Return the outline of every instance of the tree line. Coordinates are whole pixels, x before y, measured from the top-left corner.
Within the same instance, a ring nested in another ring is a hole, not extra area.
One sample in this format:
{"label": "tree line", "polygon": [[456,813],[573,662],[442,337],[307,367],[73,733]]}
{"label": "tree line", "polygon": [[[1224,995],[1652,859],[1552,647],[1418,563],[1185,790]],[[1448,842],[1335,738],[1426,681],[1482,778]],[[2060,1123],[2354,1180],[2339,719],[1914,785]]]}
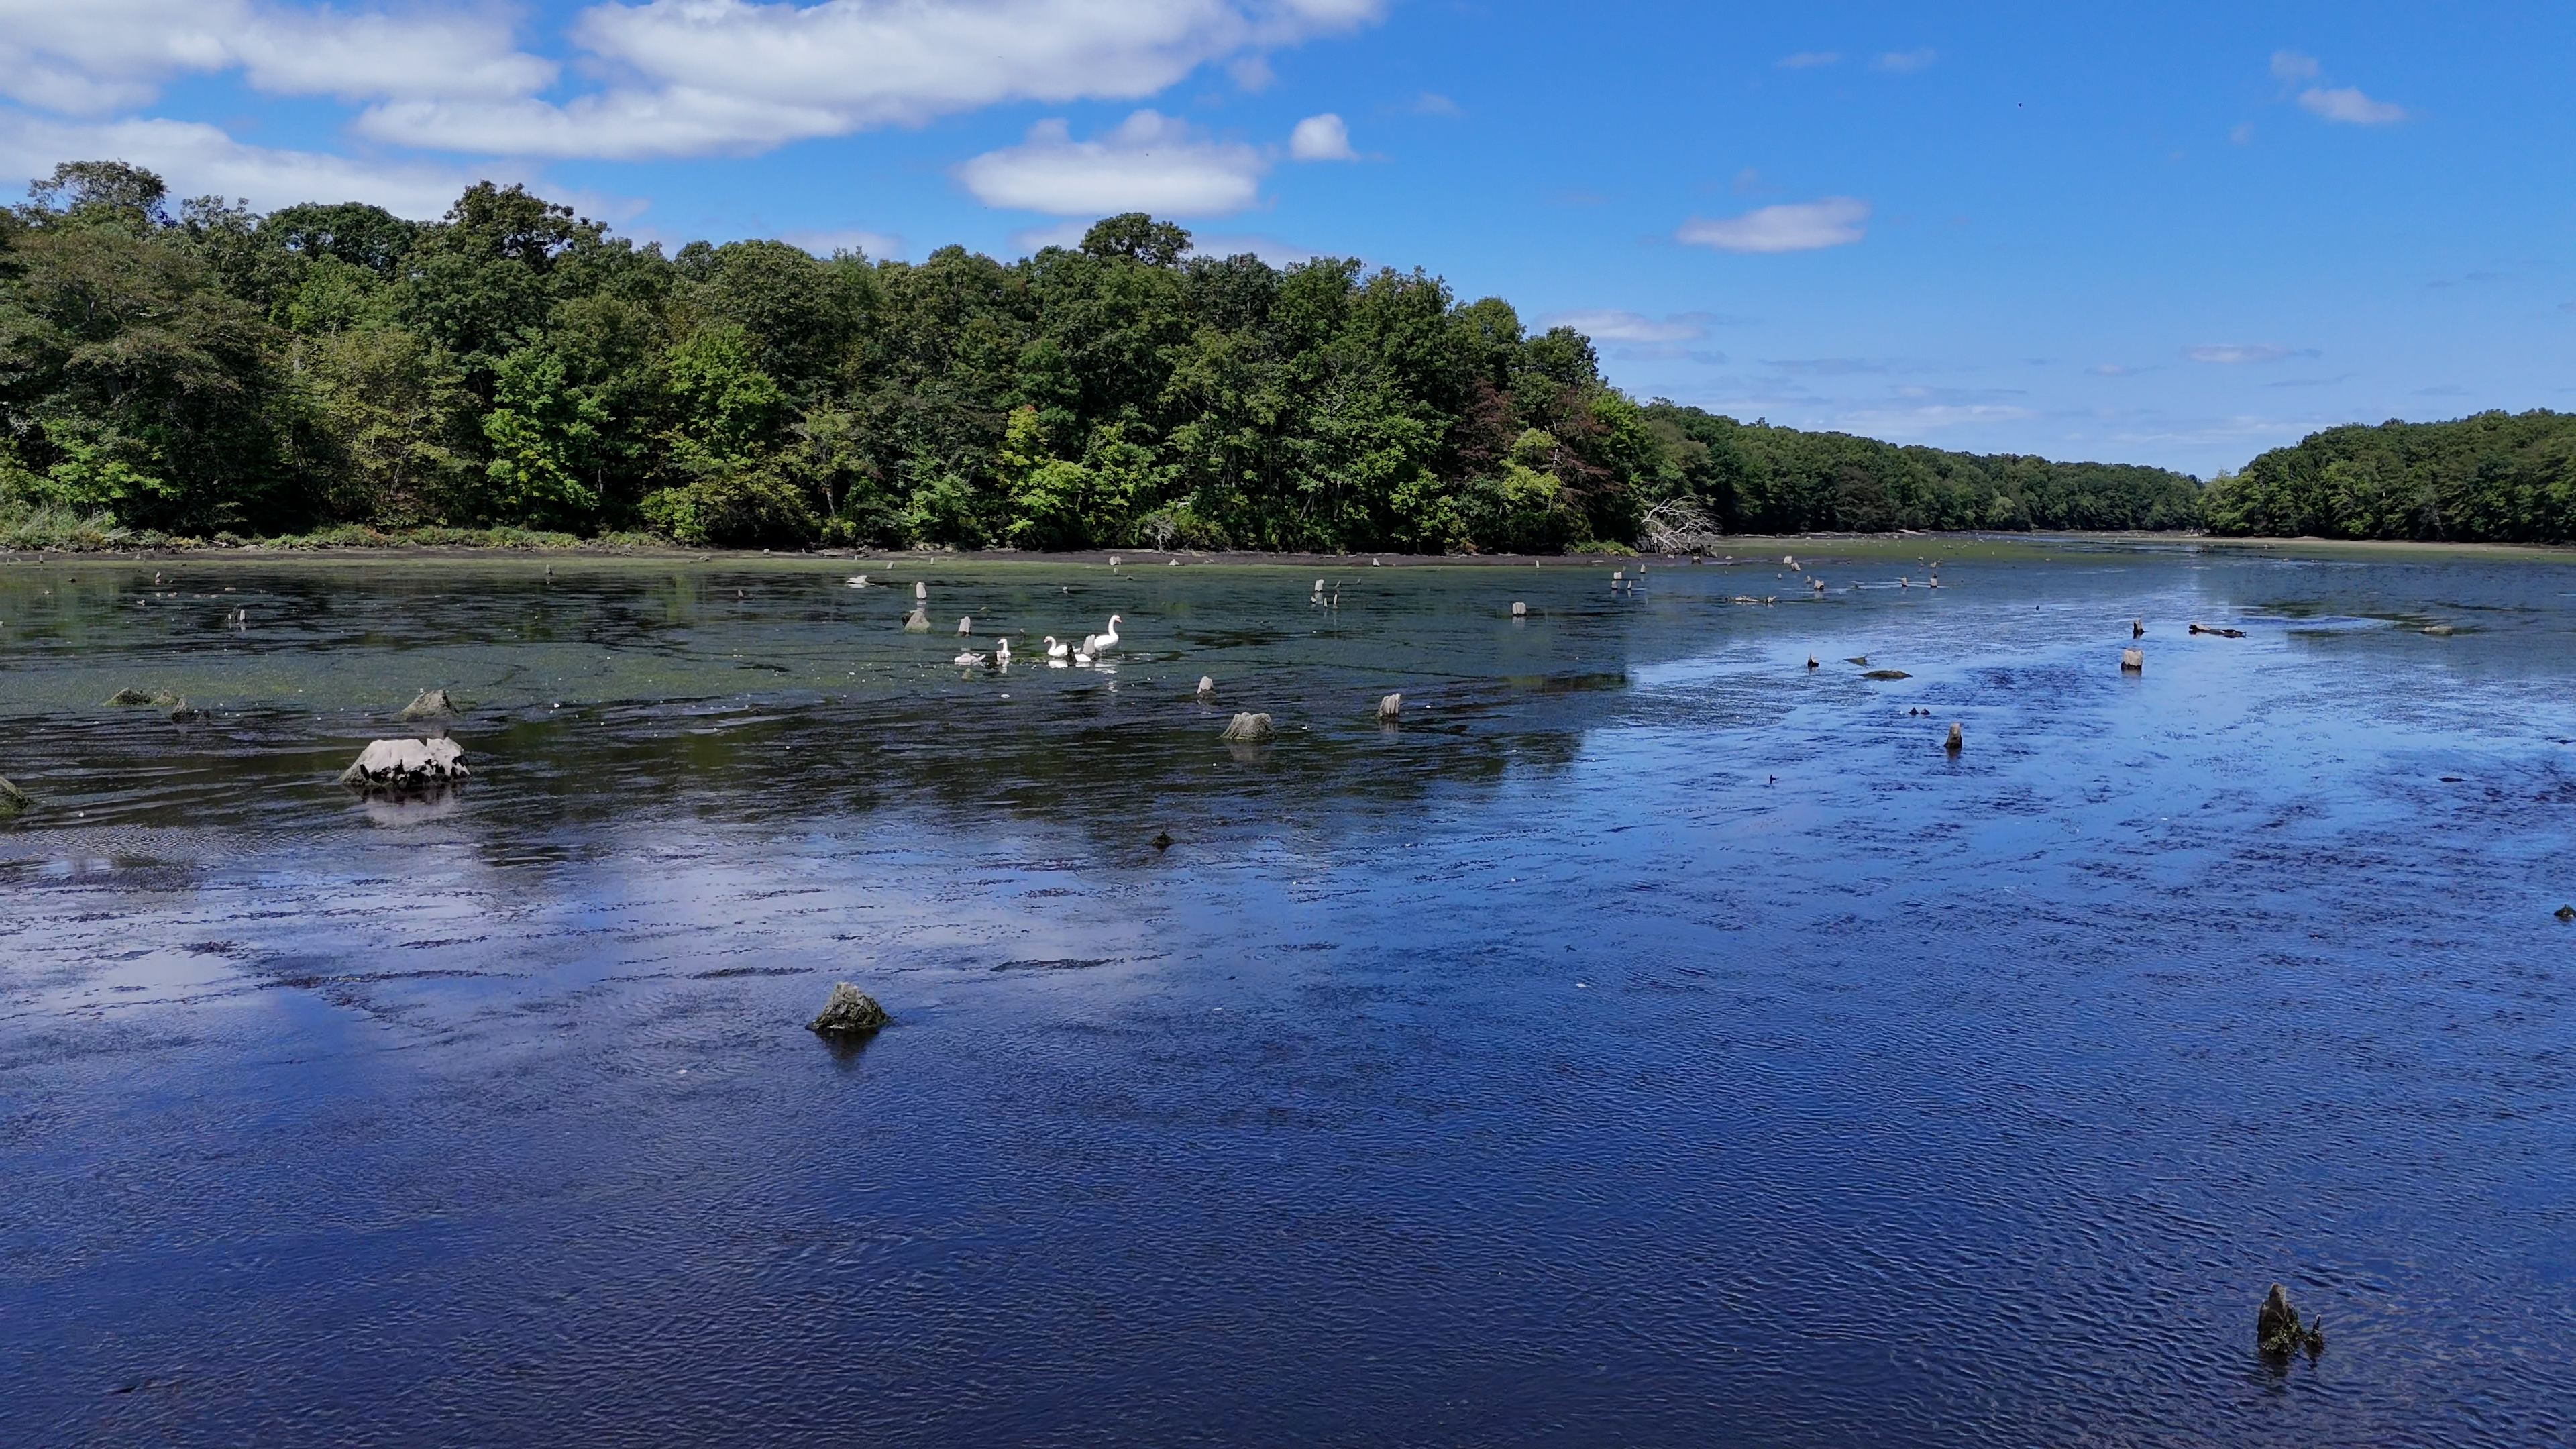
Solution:
{"label": "tree line", "polygon": [[2311,435],[2298,444],[2266,452],[2235,474],[2221,474],[2207,489],[2207,527],[2221,534],[2431,541],[2567,542],[2576,539],[2576,415],[2537,410],[2516,414],[2493,410],[2455,421],[2341,426]]}
{"label": "tree line", "polygon": [[1570,327],[1533,330],[1499,297],[1460,302],[1436,276],[1327,257],[1290,265],[1195,252],[1184,229],[1138,213],[1100,220],[1079,243],[1006,263],[950,245],[913,264],[757,241],[640,246],[520,187],[479,183],[428,224],[359,203],[303,204],[261,215],[214,197],[171,203],[160,177],[121,162],[66,163],[0,217],[0,514],[85,519],[141,534],[270,536],[330,529],[520,528],[584,535],[635,531],[701,544],[1536,552],[1632,544],[1668,515],[1731,532],[1888,529],[2179,528],[2200,522],[2200,485],[2171,470],[1957,453],[1743,422],[1667,402],[1639,403],[1605,383],[1591,342]]}

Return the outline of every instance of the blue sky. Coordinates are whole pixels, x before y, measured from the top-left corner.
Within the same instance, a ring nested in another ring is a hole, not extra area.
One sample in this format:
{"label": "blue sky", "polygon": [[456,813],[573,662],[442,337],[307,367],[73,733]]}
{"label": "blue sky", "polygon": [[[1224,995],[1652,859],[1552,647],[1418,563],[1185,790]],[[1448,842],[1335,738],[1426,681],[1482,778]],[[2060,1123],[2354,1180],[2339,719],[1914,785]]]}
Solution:
{"label": "blue sky", "polygon": [[308,5],[288,0],[0,0],[0,174],[38,175],[59,160],[116,155],[161,169],[177,191],[247,196],[257,206],[356,196],[430,216],[474,176],[524,180],[644,238],[771,236],[912,258],[949,241],[1008,256],[1131,206],[1178,217],[1211,245],[1286,258],[1326,251],[1441,273],[1462,296],[1505,295],[1533,322],[1570,320],[1592,332],[1621,387],[1745,416],[1955,447],[2164,463],[2206,475],[2330,423],[2576,404],[2569,10],[2540,4],[2227,3],[2191,7],[1455,3],[1451,0],[1057,0]]}

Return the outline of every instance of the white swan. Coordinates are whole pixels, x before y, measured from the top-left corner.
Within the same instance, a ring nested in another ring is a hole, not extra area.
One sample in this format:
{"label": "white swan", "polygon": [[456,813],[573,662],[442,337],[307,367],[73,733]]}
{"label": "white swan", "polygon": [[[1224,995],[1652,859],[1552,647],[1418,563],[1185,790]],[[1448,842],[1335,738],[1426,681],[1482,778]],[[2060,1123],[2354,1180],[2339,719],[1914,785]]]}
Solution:
{"label": "white swan", "polygon": [[1103,633],[1087,636],[1082,649],[1095,657],[1116,648],[1121,641],[1116,627],[1121,621],[1122,616],[1112,614],[1107,622]]}
{"label": "white swan", "polygon": [[867,576],[863,574],[849,576],[846,582],[848,587],[856,589],[863,589],[869,587]]}
{"label": "white swan", "polygon": [[993,657],[994,665],[999,668],[1007,669],[1010,663],[1011,655],[1008,638],[1004,637],[998,641]]}
{"label": "white swan", "polygon": [[1072,662],[1077,667],[1089,668],[1095,663],[1095,656],[1085,650],[1077,650],[1072,657]]}
{"label": "white swan", "polygon": [[952,660],[953,664],[962,667],[976,667],[984,665],[987,661],[985,655],[970,650],[962,651]]}
{"label": "white swan", "polygon": [[1069,645],[1059,641],[1053,636],[1045,636],[1044,640],[1046,657],[1053,661],[1067,658],[1071,651]]}

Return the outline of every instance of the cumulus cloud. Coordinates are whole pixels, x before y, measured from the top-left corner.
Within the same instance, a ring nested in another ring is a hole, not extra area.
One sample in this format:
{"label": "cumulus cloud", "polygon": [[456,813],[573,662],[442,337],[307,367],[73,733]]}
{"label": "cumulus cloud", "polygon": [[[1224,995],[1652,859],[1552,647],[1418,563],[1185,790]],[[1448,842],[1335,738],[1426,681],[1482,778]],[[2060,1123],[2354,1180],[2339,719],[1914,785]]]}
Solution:
{"label": "cumulus cloud", "polygon": [[1291,158],[1302,162],[1325,161],[1354,161],[1361,159],[1351,146],[1346,125],[1337,114],[1325,113],[1300,120],[1292,131],[1289,146]]}
{"label": "cumulus cloud", "polygon": [[366,162],[328,154],[245,145],[213,125],[162,119],[135,119],[102,123],[63,123],[0,113],[0,175],[41,176],[66,159],[113,157],[159,172],[178,195],[209,194],[245,199],[262,211],[311,200],[371,202],[403,216],[437,218],[472,181],[487,173],[499,180],[518,179],[506,168],[479,167],[473,173],[437,164]]}
{"label": "cumulus cloud", "polygon": [[2317,349],[2295,349],[2275,344],[2204,344],[2183,348],[2183,355],[2196,362],[2224,365],[2267,363],[2294,356],[2319,356]]}
{"label": "cumulus cloud", "polygon": [[1657,344],[1697,340],[1708,336],[1706,314],[1677,314],[1660,321],[1628,310],[1581,310],[1549,314],[1538,319],[1542,327],[1569,326],[1598,341]]}
{"label": "cumulus cloud", "polygon": [[2297,100],[2303,108],[2329,121],[2344,124],[2377,125],[2392,124],[2407,119],[2408,113],[2402,106],[2373,99],[2356,87],[2325,88],[2311,87],[2301,92]]}
{"label": "cumulus cloud", "polygon": [[1675,234],[1680,242],[1740,253],[1782,253],[1831,247],[1862,241],[1870,207],[1866,201],[1849,197],[1828,197],[1816,201],[1768,206],[1734,217],[1717,219],[1691,218]]}
{"label": "cumulus cloud", "polygon": [[491,11],[447,10],[395,15],[260,5],[238,0],[0,0],[0,94],[51,110],[85,115],[145,103],[167,81],[180,75],[238,70],[253,88],[273,94],[326,95],[352,101],[434,94],[466,99],[519,96],[551,84],[559,70],[553,62],[518,51],[508,21]]}
{"label": "cumulus cloud", "polygon": [[1253,204],[1268,160],[1251,145],[1206,139],[1185,122],[1145,108],[1134,113],[1116,129],[1092,140],[1074,141],[1064,119],[1046,119],[1033,126],[1022,144],[978,155],[957,168],[959,182],[987,205],[1069,216],[1145,210],[1160,215],[1210,215],[1239,211]]}
{"label": "cumulus cloud", "polygon": [[497,155],[627,158],[761,150],[798,139],[903,124],[1007,102],[1134,98],[1158,92],[1204,64],[1233,62],[1238,83],[1259,84],[1263,52],[1376,21],[1386,0],[828,0],[803,5],[777,0],[607,0],[579,12],[568,39],[587,55],[582,70],[615,78],[560,103],[542,94],[560,75],[558,64],[518,49],[501,10],[448,5],[394,15],[241,0],[0,0],[0,93],[54,110],[96,112],[140,104],[173,75],[238,70],[257,89],[367,102],[354,124],[362,136],[409,146]]}
{"label": "cumulus cloud", "polygon": [[858,228],[820,228],[793,230],[781,233],[779,239],[819,257],[828,258],[842,251],[858,252],[873,260],[901,258],[906,248],[900,237]]}

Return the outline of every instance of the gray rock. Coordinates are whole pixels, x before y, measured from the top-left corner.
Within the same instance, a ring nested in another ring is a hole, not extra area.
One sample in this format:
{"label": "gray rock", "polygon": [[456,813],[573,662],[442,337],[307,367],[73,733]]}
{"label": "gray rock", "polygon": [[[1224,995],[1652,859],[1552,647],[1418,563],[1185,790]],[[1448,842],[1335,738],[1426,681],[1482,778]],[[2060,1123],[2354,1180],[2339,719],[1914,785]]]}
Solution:
{"label": "gray rock", "polygon": [[442,689],[427,689],[419,692],[413,701],[397,714],[396,719],[401,722],[452,717],[455,711],[451,697]]}
{"label": "gray rock", "polygon": [[925,607],[918,607],[906,618],[903,628],[905,632],[929,632],[930,626]]}
{"label": "gray rock", "polygon": [[127,707],[172,707],[180,703],[178,697],[165,691],[148,694],[130,687],[120,689],[104,702],[110,706]]}
{"label": "gray rock", "polygon": [[426,740],[410,739],[377,740],[370,743],[358,758],[339,778],[340,784],[365,789],[423,788],[465,778],[471,774],[463,763],[461,747],[453,740],[442,738]]}
{"label": "gray rock", "polygon": [[1273,720],[1268,713],[1236,713],[1223,732],[1222,739],[1227,742],[1250,742],[1268,739],[1274,734]]}
{"label": "gray rock", "polygon": [[891,1017],[876,1000],[847,981],[833,984],[823,1010],[807,1024],[810,1031],[829,1036],[847,1036],[872,1032],[890,1023]]}

